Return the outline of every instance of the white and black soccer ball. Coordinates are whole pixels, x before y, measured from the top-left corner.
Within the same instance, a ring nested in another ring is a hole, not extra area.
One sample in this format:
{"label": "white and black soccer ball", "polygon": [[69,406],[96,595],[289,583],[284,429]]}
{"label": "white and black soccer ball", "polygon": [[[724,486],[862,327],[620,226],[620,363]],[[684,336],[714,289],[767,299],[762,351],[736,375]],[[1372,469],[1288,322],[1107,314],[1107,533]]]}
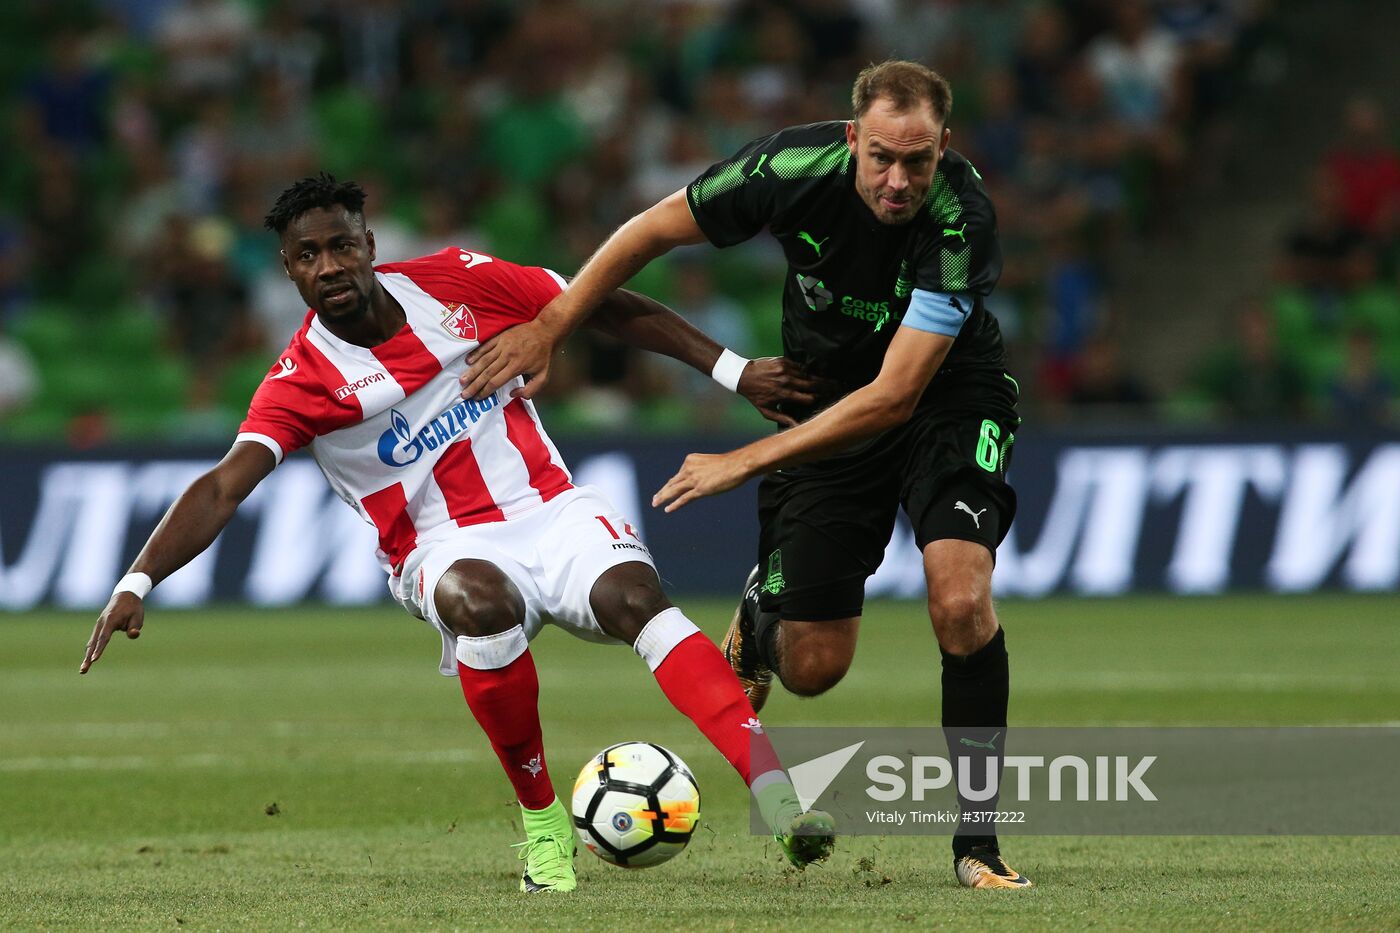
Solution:
{"label": "white and black soccer ball", "polygon": [[659,865],[679,854],[691,840],[700,820],[700,793],[692,772],[678,756],[658,744],[632,741],[609,746],[587,762],[578,776],[572,795],[572,812],[575,825],[585,847],[606,861],[629,869]]}

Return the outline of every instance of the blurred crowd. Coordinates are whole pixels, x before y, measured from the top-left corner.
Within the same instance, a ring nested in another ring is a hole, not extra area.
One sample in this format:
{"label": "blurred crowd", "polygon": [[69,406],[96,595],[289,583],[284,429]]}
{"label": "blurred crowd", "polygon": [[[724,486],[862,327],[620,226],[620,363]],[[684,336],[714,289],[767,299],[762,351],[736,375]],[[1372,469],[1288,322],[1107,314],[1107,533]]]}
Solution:
{"label": "blurred crowd", "polygon": [[[953,145],[979,167],[998,208],[1006,271],[992,302],[1031,405],[1070,415],[1084,405],[1150,411],[1157,401],[1123,363],[1108,279],[1120,244],[1178,236],[1181,195],[1226,173],[1234,102],[1267,37],[1270,10],[1262,0],[370,0],[345,5],[319,0],[12,0],[0,10],[0,69],[9,142],[0,170],[0,417],[20,434],[64,430],[75,444],[159,432],[223,437],[306,310],[283,274],[261,216],[288,182],[322,168],[364,185],[381,261],[459,245],[571,273],[616,225],[750,140],[784,126],[848,116],[850,81],[866,62],[912,57],[940,69],[954,84]],[[1232,359],[1205,360],[1197,388],[1224,410],[1252,418],[1264,396],[1297,392],[1290,347],[1311,346],[1325,330],[1335,365],[1305,364],[1339,410],[1371,411],[1392,393],[1383,356],[1396,348],[1396,213],[1373,206],[1396,185],[1395,153],[1375,103],[1356,103],[1351,134],[1319,170],[1307,221],[1289,239],[1278,291],[1249,302]],[[707,380],[584,333],[569,347],[550,387],[551,426],[645,430],[751,428],[756,416]],[[781,255],[763,238],[740,250],[695,249],[650,267],[633,286],[664,300],[741,354],[779,353]],[[1316,398],[1286,400],[1281,411],[1300,417],[1316,409]]]}
{"label": "blurred crowd", "polygon": [[1197,388],[1229,417],[1245,420],[1317,419],[1358,428],[1396,422],[1400,383],[1400,154],[1380,101],[1362,94],[1345,103],[1340,135],[1299,189],[1303,194],[1293,226],[1283,232],[1271,286],[1241,300],[1234,319],[1234,334],[1201,362]]}

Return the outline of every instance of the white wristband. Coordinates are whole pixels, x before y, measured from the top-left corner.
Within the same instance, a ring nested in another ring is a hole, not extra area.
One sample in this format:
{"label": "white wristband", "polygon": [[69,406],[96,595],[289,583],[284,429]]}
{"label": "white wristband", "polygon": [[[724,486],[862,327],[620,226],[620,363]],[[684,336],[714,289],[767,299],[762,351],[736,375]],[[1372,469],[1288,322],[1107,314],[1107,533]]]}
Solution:
{"label": "white wristband", "polygon": [[712,379],[732,392],[736,392],[743,371],[750,361],[726,348],[721,354],[713,367],[710,375]]}
{"label": "white wristband", "polygon": [[119,593],[128,592],[143,600],[149,594],[153,587],[152,579],[148,574],[141,572],[134,572],[126,575],[118,581],[113,591],[114,596]]}

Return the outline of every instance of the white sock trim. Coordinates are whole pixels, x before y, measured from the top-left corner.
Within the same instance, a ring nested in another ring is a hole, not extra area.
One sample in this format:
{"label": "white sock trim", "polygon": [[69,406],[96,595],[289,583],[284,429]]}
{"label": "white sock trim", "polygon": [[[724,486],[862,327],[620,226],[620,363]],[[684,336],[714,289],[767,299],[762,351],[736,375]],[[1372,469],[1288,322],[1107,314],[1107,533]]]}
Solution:
{"label": "white sock trim", "polygon": [[460,664],[474,670],[493,670],[505,667],[528,651],[528,640],[522,626],[518,625],[504,632],[482,637],[458,636],[456,644],[456,658]]}
{"label": "white sock trim", "polygon": [[751,793],[756,797],[771,786],[778,785],[792,786],[789,776],[782,769],[772,769],[754,778],[750,785]]}
{"label": "white sock trim", "polygon": [[653,673],[659,668],[671,651],[680,643],[700,630],[679,608],[671,607],[657,614],[646,624],[633,645],[633,649],[646,663]]}

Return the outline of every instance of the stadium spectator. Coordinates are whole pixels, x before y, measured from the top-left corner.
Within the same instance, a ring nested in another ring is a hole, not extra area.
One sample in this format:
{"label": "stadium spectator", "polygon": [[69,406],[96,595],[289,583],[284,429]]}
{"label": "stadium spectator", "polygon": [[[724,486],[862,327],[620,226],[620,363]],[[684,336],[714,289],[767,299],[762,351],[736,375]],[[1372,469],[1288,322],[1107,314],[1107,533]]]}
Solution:
{"label": "stadium spectator", "polygon": [[864,5],[872,20],[871,39],[877,55],[889,55],[897,58],[915,60],[931,57],[933,51],[939,49],[955,34],[955,8],[953,4],[941,3],[930,3],[925,0],[885,0]]}
{"label": "stadium spectator", "polygon": [[777,5],[760,3],[741,3],[734,8],[721,40],[720,60],[738,66],[744,95],[765,122],[790,115],[796,106],[812,54],[810,43],[795,15]]}
{"label": "stadium spectator", "polygon": [[1276,422],[1299,419],[1306,413],[1307,385],[1303,369],[1280,348],[1272,315],[1259,299],[1253,297],[1242,304],[1235,319],[1235,337],[1206,360],[1199,378],[1201,386],[1220,415],[1248,422]]}
{"label": "stadium spectator", "polygon": [[314,124],[305,98],[298,93],[292,80],[275,71],[266,71],[256,78],[254,94],[243,115],[235,122],[232,147],[233,169],[239,181],[250,187],[244,193],[264,200],[281,190],[282,180],[288,177],[301,177],[311,173],[317,161]]}
{"label": "stadium spectator", "polygon": [[539,62],[552,60],[558,51],[552,48],[553,36],[537,29],[534,33],[522,30],[516,36],[507,91],[491,109],[484,122],[481,142],[486,167],[515,183],[533,185],[548,181],[570,161],[582,155],[590,145],[585,125],[562,94],[567,71],[539,67]]}
{"label": "stadium spectator", "polygon": [[119,21],[135,38],[144,43],[151,43],[162,20],[171,8],[179,5],[183,0],[97,0],[97,5],[110,14],[116,16]]}
{"label": "stadium spectator", "polygon": [[375,100],[388,104],[399,89],[405,65],[404,54],[410,23],[405,5],[394,0],[364,0],[355,4],[334,5],[328,13],[333,22],[330,47],[339,72],[348,83]]}
{"label": "stadium spectator", "polygon": [[695,116],[701,127],[711,151],[716,152],[732,151],[761,133],[763,122],[756,113],[749,98],[744,92],[740,76],[736,70],[724,69],[710,73],[700,92]]}
{"label": "stadium spectator", "polygon": [[209,217],[191,223],[182,217],[173,217],[167,225],[161,248],[163,281],[160,297],[165,310],[172,345],[195,366],[187,406],[196,410],[209,407],[214,402],[219,382],[229,362],[261,343],[249,310],[247,288],[233,273],[228,261],[234,238],[233,230],[223,221]]}
{"label": "stadium spectator", "polygon": [[1325,161],[1326,171],[1337,188],[1346,225],[1355,230],[1373,233],[1386,226],[1400,209],[1400,152],[1391,139],[1380,102],[1368,96],[1358,96],[1348,102],[1344,110],[1343,132],[1338,146],[1328,154]]}
{"label": "stadium spectator", "polygon": [[[160,119],[151,80],[147,75],[129,73],[121,75],[113,91],[110,105],[111,115],[112,138],[119,153],[130,164],[136,164],[144,157],[164,148],[165,143],[161,135]],[[165,159],[165,152],[160,152],[160,158]]]}
{"label": "stadium spectator", "polygon": [[27,311],[32,294],[29,284],[30,264],[30,246],[26,238],[27,230],[19,220],[0,211],[0,329],[21,316]]}
{"label": "stadium spectator", "polygon": [[1054,114],[1066,148],[1061,156],[1069,165],[1074,187],[1083,193],[1088,219],[1097,222],[1110,234],[1119,228],[1126,205],[1125,164],[1131,153],[1129,136],[1123,124],[1109,110],[1100,80],[1086,62],[1076,61],[1067,64],[1060,74],[1059,90]]}
{"label": "stadium spectator", "polygon": [[845,77],[865,63],[860,56],[864,49],[867,30],[867,21],[857,14],[849,0],[807,0],[794,6],[794,15],[807,40],[809,56],[809,74],[820,80],[844,83]]}
{"label": "stadium spectator", "polygon": [[311,96],[315,79],[325,55],[325,39],[305,22],[299,19],[294,4],[274,3],[269,6],[264,18],[248,41],[247,51],[249,66],[258,75],[274,75],[299,97],[307,98]]}
{"label": "stadium spectator", "polygon": [[1155,402],[1153,393],[1133,374],[1124,361],[1121,343],[1108,333],[1101,333],[1085,343],[1074,370],[1072,387],[1068,396],[1069,403],[1079,408],[1092,408],[1097,416],[1111,415],[1117,412],[1130,413],[1135,417]]}
{"label": "stadium spectator", "polygon": [[1009,178],[1015,175],[1022,154],[1024,130],[1024,117],[1020,109],[1014,76],[1004,69],[988,73],[981,84],[980,117],[971,134],[970,156],[986,176]]}
{"label": "stadium spectator", "polygon": [[1051,399],[1064,399],[1071,392],[1080,358],[1087,344],[1104,327],[1106,316],[1104,286],[1100,272],[1093,260],[1072,237],[1065,237],[1053,246],[1044,270],[1047,303],[1042,364],[1040,375],[1041,390]]}
{"label": "stadium spectator", "polygon": [[83,201],[82,180],[74,158],[60,149],[52,149],[37,158],[35,185],[29,201],[28,232],[31,248],[33,277],[36,289],[43,296],[73,297],[72,287],[85,265],[83,251],[73,249],[73,244],[101,242],[97,230],[98,219]]}
{"label": "stadium spectator", "polygon": [[1224,0],[1157,0],[1155,12],[1158,25],[1172,37],[1188,72],[1191,104],[1197,118],[1213,115],[1226,101],[1230,83],[1231,55],[1240,33],[1242,5]]}
{"label": "stadium spectator", "polygon": [[1072,59],[1068,24],[1062,11],[1054,4],[1044,4],[1029,12],[1025,20],[1013,64],[1019,91],[1018,97],[1027,113],[1042,115],[1050,114],[1056,107],[1056,90],[1061,75]]}
{"label": "stadium spectator", "polygon": [[1149,9],[1143,0],[1122,0],[1116,7],[1114,25],[1111,31],[1095,39],[1087,50],[1088,61],[1106,88],[1109,100],[1117,116],[1142,134],[1151,134],[1171,123],[1177,110],[1182,104],[1179,87],[1181,56],[1177,41],[1169,32],[1154,27]]}
{"label": "stadium spectator", "polygon": [[184,190],[178,180],[171,175],[164,150],[157,147],[133,152],[129,192],[120,204],[115,214],[116,223],[111,245],[115,252],[144,266],[149,264],[169,219],[185,212],[187,201]]}
{"label": "stadium spectator", "polygon": [[111,85],[111,75],[108,70],[94,65],[85,47],[83,33],[66,27],[50,40],[44,66],[25,83],[21,98],[25,106],[30,107],[45,139],[72,156],[83,156],[91,153],[105,142],[107,134],[107,103]]}
{"label": "stadium spectator", "polygon": [[1336,175],[1326,170],[1313,171],[1308,189],[1309,199],[1298,222],[1287,235],[1284,259],[1280,273],[1283,281],[1319,292],[1337,293],[1355,283],[1359,255],[1368,248],[1367,237],[1348,214],[1344,192]]}
{"label": "stadium spectator", "polygon": [[38,371],[32,357],[23,345],[0,330],[0,418],[22,411],[34,397],[38,388]]}
{"label": "stadium spectator", "polygon": [[231,101],[227,97],[213,96],[202,100],[194,119],[171,140],[171,153],[175,173],[182,186],[186,209],[192,213],[214,213],[224,205],[236,162],[235,152],[234,115]]}
{"label": "stadium spectator", "polygon": [[416,29],[440,38],[452,69],[463,72],[485,68],[502,44],[502,39],[510,29],[518,12],[515,5],[497,0],[441,0],[435,3],[422,5]]}
{"label": "stadium spectator", "polygon": [[247,45],[253,34],[254,21],[248,6],[235,0],[184,0],[167,7],[156,23],[155,36],[158,46],[166,58],[170,88],[181,100],[192,101],[210,94],[222,94],[234,91],[243,75]]}
{"label": "stadium spectator", "polygon": [[[705,333],[742,356],[750,358],[758,355],[749,321],[742,307],[736,302],[717,291],[712,269],[703,256],[692,253],[681,253],[676,258],[676,290],[673,305],[676,311]],[[711,379],[703,377],[691,370],[685,370],[681,387],[685,403],[692,413],[692,422],[701,427],[718,428],[724,427],[734,396]]]}
{"label": "stadium spectator", "polygon": [[1337,424],[1352,427],[1378,426],[1393,422],[1397,397],[1395,381],[1381,369],[1378,359],[1378,342],[1376,333],[1367,327],[1358,326],[1351,329],[1344,340],[1344,354],[1342,366],[1327,388],[1329,413]]}

